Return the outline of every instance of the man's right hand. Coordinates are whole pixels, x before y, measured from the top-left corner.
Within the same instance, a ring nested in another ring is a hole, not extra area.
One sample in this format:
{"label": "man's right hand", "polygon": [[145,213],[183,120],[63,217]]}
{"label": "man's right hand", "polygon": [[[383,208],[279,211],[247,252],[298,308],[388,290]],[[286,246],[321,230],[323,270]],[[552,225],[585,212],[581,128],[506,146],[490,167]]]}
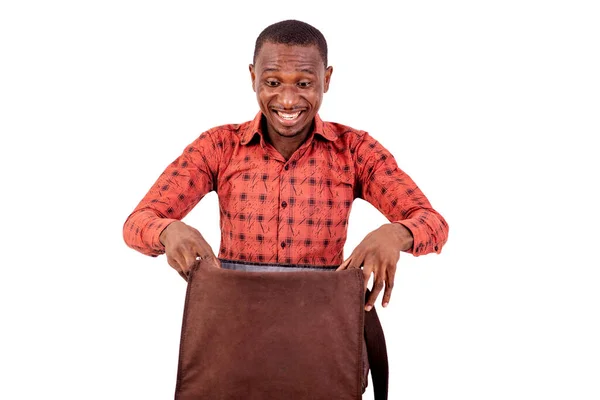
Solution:
{"label": "man's right hand", "polygon": [[168,263],[173,268],[187,281],[190,271],[198,257],[208,262],[216,267],[220,267],[220,262],[213,252],[211,247],[202,236],[198,230],[180,221],[174,221],[165,228],[160,235],[160,241],[165,247],[165,251]]}

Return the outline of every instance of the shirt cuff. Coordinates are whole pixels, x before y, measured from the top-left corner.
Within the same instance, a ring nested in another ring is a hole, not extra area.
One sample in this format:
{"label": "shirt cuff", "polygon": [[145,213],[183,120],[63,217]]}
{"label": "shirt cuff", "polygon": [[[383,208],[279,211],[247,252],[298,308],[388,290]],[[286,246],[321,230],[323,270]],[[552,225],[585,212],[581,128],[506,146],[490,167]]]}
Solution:
{"label": "shirt cuff", "polygon": [[430,236],[423,228],[423,223],[415,219],[405,219],[407,220],[393,221],[393,223],[399,223],[408,229],[413,234],[413,248],[406,251],[410,253],[414,256],[418,256],[434,252],[440,254],[442,246],[432,242]]}

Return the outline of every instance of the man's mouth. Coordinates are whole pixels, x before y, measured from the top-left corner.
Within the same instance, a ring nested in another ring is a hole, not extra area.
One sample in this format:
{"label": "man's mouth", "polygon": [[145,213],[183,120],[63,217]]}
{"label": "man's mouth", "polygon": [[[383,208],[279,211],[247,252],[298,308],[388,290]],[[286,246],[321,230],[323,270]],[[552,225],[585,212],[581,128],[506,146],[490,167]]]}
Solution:
{"label": "man's mouth", "polygon": [[299,117],[301,115],[302,111],[298,111],[294,112],[293,113],[274,110],[275,113],[279,118],[282,122],[292,123],[296,121]]}

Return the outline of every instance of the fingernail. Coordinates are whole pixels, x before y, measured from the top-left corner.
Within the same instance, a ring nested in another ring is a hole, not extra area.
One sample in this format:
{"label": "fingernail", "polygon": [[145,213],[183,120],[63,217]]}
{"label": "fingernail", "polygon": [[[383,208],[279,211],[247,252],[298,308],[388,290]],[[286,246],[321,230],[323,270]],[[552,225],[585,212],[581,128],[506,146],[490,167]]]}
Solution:
{"label": "fingernail", "polygon": [[371,310],[372,308],[373,307],[369,305],[365,307],[365,309],[367,312]]}
{"label": "fingernail", "polygon": [[388,306],[389,303],[387,302],[382,304],[384,305],[383,306],[384,308]]}

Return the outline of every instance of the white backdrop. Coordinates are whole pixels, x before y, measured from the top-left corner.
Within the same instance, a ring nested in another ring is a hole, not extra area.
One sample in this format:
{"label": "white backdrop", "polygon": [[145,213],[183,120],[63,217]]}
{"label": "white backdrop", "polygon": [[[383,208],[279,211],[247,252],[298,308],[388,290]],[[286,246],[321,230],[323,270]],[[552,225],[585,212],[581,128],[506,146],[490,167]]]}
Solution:
{"label": "white backdrop", "polygon": [[[401,256],[391,305],[379,313],[387,335],[391,368],[390,399],[528,399],[600,399],[600,264],[597,253],[599,214],[597,143],[600,103],[599,13],[593,1],[434,1],[381,3],[369,2],[167,2],[117,1],[1,1],[0,14],[1,243],[0,312],[0,399],[170,399],[174,392],[185,283],[161,258],[148,258],[126,247],[120,234],[123,222],[165,167],[201,132],[217,125],[247,121],[258,111],[248,72],[256,36],[268,24],[293,17],[316,25],[328,39],[333,76],[320,113],[323,118],[368,131],[393,152],[400,166],[413,178],[450,224],[450,238],[441,255]],[[201,230],[216,251],[219,244],[217,198],[211,193],[184,220]],[[346,254],[370,231],[386,221],[372,206],[357,200],[352,211]]]}

